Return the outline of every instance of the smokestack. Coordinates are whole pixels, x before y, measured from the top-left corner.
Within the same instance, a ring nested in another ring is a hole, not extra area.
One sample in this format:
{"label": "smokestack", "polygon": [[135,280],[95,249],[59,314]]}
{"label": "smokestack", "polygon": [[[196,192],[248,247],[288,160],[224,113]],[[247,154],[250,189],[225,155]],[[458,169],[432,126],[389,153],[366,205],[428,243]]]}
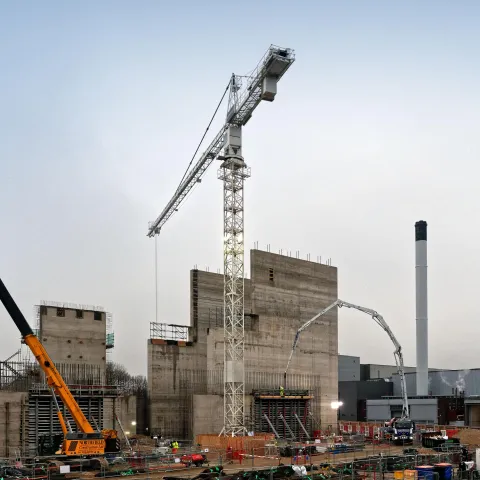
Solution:
{"label": "smokestack", "polygon": [[427,222],[423,221],[419,221],[415,223],[415,245],[416,267],[416,355],[417,359],[416,382],[416,392],[418,396],[428,396],[428,301],[427,278]]}

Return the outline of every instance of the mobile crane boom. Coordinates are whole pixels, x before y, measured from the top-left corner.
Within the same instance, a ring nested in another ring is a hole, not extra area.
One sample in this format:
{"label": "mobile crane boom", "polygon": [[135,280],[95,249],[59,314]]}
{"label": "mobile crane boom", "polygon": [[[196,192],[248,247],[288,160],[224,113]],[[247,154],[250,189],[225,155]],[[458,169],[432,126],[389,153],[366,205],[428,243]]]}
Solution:
{"label": "mobile crane boom", "polygon": [[385,331],[391,340],[395,347],[394,355],[397,368],[400,378],[402,401],[402,418],[407,419],[409,418],[408,396],[407,393],[403,357],[401,345],[384,319],[379,313],[372,309],[349,303],[339,299],[328,306],[313,317],[297,330],[287,365],[284,374],[284,380],[286,384],[286,376],[301,333],[322,316],[331,310],[336,307],[340,308],[344,307],[358,310],[371,316],[376,323]]}
{"label": "mobile crane boom", "polygon": [[79,433],[67,432],[65,422],[59,410],[59,419],[65,437],[62,449],[62,453],[66,455],[101,455],[105,453],[105,447],[106,443],[104,434],[93,429],[91,425],[83,413],[68,387],[42,344],[34,333],[0,278],[0,300],[19,330],[25,342],[35,357],[46,376],[47,384],[52,390],[54,394],[58,395],[76,423]]}

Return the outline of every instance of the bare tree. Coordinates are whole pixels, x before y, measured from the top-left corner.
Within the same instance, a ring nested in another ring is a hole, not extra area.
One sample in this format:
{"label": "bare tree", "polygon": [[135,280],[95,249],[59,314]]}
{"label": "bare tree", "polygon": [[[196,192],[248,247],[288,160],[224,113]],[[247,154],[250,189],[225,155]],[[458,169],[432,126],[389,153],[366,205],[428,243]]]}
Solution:
{"label": "bare tree", "polygon": [[139,375],[133,376],[129,374],[125,366],[114,362],[108,362],[106,369],[106,379],[108,385],[115,385],[122,389],[125,394],[131,394],[139,396],[146,396],[147,388],[147,380],[145,376]]}

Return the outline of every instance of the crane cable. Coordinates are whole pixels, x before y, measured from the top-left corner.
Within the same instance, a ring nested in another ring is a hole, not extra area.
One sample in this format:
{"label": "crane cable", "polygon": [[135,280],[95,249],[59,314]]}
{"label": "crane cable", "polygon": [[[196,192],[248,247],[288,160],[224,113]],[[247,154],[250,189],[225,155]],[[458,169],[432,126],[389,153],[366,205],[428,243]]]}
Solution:
{"label": "crane cable", "polygon": [[208,132],[211,125],[218,111],[231,84],[231,79],[230,79],[221,98],[207,127],[195,151],[181,180],[177,188],[176,192],[177,194],[191,166],[205,137]]}

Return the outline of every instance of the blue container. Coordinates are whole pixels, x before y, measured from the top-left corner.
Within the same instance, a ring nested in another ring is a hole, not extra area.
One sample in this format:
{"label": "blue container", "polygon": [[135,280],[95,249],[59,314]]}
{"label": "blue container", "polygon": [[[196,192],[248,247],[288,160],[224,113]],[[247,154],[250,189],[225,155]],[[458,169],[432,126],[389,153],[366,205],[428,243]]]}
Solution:
{"label": "blue container", "polygon": [[434,480],[434,467],[429,465],[425,465],[423,466],[418,466],[415,468],[418,473],[418,479],[427,480]]}
{"label": "blue container", "polygon": [[439,476],[439,480],[451,480],[452,478],[452,474],[453,468],[451,464],[445,463],[439,463],[441,464],[436,464],[434,465],[435,469],[435,472],[437,472]]}

